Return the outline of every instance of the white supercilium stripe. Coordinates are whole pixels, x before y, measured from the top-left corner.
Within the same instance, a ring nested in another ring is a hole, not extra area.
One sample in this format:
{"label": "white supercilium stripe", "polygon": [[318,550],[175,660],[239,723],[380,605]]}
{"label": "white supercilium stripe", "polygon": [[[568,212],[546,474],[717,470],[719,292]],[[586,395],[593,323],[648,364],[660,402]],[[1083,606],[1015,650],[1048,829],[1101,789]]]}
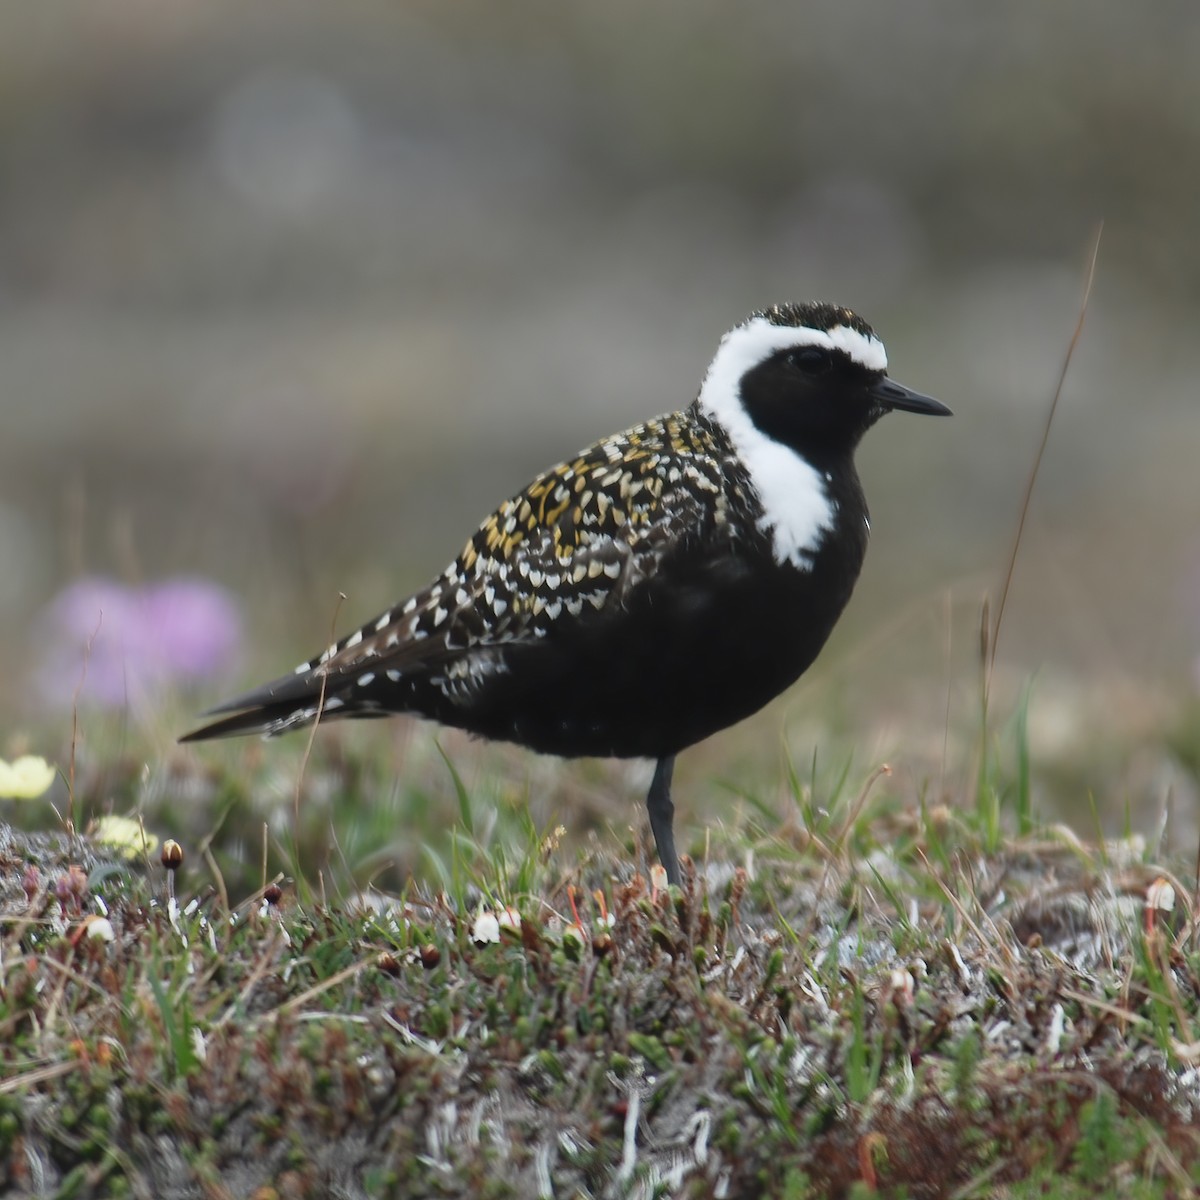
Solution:
{"label": "white supercilium stripe", "polygon": [[741,380],[747,372],[778,351],[805,346],[821,346],[840,350],[869,370],[886,370],[887,358],[881,342],[843,325],[828,331],[776,324],[758,316],[726,333],[704,379],[698,398],[702,409],[724,427],[749,474],[763,508],[758,528],[771,535],[775,559],[806,570],[834,520],[834,510],[820,474],[796,452],[772,439],[757,428],[746,411],[741,398]]}

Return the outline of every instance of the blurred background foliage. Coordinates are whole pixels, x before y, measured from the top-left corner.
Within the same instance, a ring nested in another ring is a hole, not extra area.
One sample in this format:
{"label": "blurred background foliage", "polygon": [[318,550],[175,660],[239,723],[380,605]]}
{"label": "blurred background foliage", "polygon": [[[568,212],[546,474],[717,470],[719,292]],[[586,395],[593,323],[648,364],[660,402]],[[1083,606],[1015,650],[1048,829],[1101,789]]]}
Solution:
{"label": "blurred background foliage", "polygon": [[[54,653],[65,634],[62,589],[98,575],[152,608],[180,581],[224,589],[242,629],[218,631],[219,669],[161,675],[115,716],[98,695],[80,708],[79,747],[108,732],[155,778],[184,764],[270,754],[286,781],[304,744],[175,750],[193,711],[286,668],[418,586],[452,557],[480,517],[539,470],[599,436],[691,400],[720,334],[750,310],[775,301],[819,297],[855,306],[883,335],[896,377],[952,404],[952,423],[889,418],[864,445],[859,464],[873,508],[874,546],[851,610],[811,679],[757,719],[685,759],[692,807],[780,774],[780,731],[799,762],[838,736],[861,764],[896,755],[925,784],[954,794],[944,747],[977,721],[979,607],[995,593],[1042,420],[1078,313],[1085,252],[1098,219],[1106,221],[1095,294],[1035,496],[1000,646],[995,711],[1008,712],[1032,677],[1029,736],[1046,799],[1153,824],[1166,803],[1194,812],[1200,612],[1195,334],[1200,298],[1200,10],[1193,0],[1000,4],[743,1],[300,4],[78,2],[5,5],[0,16],[0,637],[7,684],[0,696],[0,755],[34,746],[63,762],[80,662]],[[392,725],[388,779],[423,733]],[[526,790],[546,771],[499,751]],[[568,777],[603,792],[587,764]]]}

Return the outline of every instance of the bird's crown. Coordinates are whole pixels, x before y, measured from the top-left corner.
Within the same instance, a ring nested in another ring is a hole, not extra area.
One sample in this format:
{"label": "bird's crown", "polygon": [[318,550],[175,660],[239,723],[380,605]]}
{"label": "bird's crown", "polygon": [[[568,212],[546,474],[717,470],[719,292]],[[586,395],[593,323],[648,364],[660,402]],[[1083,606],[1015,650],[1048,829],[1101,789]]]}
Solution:
{"label": "bird's crown", "polygon": [[821,302],[789,302],[775,305],[756,311],[726,334],[722,344],[746,364],[755,357],[764,358],[780,350],[808,346],[837,352],[870,371],[884,371],[887,367],[887,358],[883,345],[867,322],[851,309],[840,305]]}
{"label": "bird's crown", "polygon": [[761,318],[777,326],[799,327],[828,332],[840,327],[850,329],[869,339],[877,340],[873,330],[867,322],[851,309],[835,304],[819,302],[792,302],[774,305],[751,314],[746,323]]}

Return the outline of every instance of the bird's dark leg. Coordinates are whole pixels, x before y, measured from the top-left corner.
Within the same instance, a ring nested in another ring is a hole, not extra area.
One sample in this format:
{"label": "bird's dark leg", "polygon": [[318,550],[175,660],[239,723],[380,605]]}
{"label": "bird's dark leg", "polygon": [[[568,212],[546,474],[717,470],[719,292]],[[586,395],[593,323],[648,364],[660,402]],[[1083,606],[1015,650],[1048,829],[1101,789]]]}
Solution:
{"label": "bird's dark leg", "polygon": [[673,836],[673,819],[674,807],[670,794],[671,783],[675,759],[673,755],[658,760],[647,798],[647,809],[659,859],[666,872],[669,885],[683,886]]}

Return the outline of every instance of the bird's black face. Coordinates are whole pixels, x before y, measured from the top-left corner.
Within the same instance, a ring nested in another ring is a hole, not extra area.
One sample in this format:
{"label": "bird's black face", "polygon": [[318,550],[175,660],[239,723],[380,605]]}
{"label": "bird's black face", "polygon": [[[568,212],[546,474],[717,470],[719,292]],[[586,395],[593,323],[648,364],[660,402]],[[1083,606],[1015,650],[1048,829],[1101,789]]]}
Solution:
{"label": "bird's black face", "polygon": [[776,351],[741,377],[741,399],[747,414],[758,429],[773,440],[792,447],[815,465],[851,454],[867,428],[892,409],[946,416],[951,411],[939,402],[915,392],[889,379],[882,370],[869,368],[838,347],[802,343]]}

